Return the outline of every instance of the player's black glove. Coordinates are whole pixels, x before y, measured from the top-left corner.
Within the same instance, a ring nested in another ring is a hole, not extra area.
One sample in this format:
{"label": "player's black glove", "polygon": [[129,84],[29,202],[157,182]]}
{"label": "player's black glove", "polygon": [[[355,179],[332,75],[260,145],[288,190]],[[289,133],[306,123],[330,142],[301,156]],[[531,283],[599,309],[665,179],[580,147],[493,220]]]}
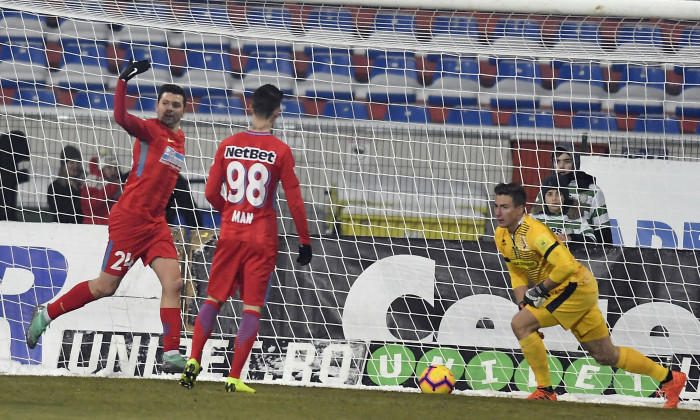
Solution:
{"label": "player's black glove", "polygon": [[137,75],[145,72],[150,69],[151,65],[148,60],[141,60],[135,62],[132,60],[124,69],[120,75],[119,78],[125,81],[128,81]]}
{"label": "player's black glove", "polygon": [[544,282],[541,282],[536,286],[527,290],[525,294],[524,299],[518,305],[521,309],[528,305],[538,308],[544,303],[549,296],[548,290],[544,287]]}
{"label": "player's black glove", "polygon": [[312,258],[312,250],[311,245],[303,244],[301,244],[299,250],[299,255],[296,261],[302,266],[309,264]]}

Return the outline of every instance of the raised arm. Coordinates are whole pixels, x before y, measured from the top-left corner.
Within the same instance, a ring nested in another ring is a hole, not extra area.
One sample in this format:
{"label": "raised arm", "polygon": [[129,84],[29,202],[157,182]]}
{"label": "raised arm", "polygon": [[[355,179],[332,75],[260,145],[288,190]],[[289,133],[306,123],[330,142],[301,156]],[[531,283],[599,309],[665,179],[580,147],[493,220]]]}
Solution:
{"label": "raised arm", "polygon": [[150,63],[145,60],[135,62],[131,62],[120,75],[115,91],[114,106],[114,115],[115,121],[127,131],[131,135],[140,139],[146,138],[143,120],[128,113],[126,107],[126,92],[127,82],[136,75],[145,72],[150,68]]}

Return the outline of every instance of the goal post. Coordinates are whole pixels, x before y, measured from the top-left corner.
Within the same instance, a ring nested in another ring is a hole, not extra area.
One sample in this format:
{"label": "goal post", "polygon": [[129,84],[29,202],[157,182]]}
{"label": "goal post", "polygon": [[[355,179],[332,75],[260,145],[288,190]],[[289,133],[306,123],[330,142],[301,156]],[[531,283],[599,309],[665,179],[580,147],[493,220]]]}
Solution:
{"label": "goal post", "polygon": [[[109,376],[159,376],[158,284],[149,268],[139,267],[127,276],[118,294],[56,321],[35,351],[26,347],[23,336],[33,305],[46,303],[98,272],[107,238],[106,227],[75,224],[83,209],[82,183],[99,181],[104,158],[111,155],[122,173],[132,170],[133,139],[113,121],[112,100],[119,72],[128,60],[149,59],[153,69],[129,81],[127,107],[135,116],[153,118],[157,88],[164,83],[179,83],[190,95],[182,127],[186,140],[186,158],[169,217],[183,274],[183,346],[189,346],[195,317],[204,299],[220,218],[204,197],[204,184],[219,142],[250,124],[250,94],[259,86],[272,82],[286,94],[274,133],[292,148],[312,236],[314,257],[308,269],[295,265],[298,241],[282,188],[278,195],[280,252],[260,326],[259,338],[244,370],[247,380],[291,384],[320,383],[327,386],[416,388],[415,376],[431,363],[447,364],[455,374],[459,391],[526,392],[533,388],[533,377],[509,325],[516,311],[508,273],[494,242],[493,188],[501,182],[520,182],[528,192],[528,209],[542,208],[542,181],[552,173],[555,147],[568,147],[574,165],[593,176],[603,195],[576,192],[582,214],[610,228],[613,244],[567,242],[573,253],[599,280],[601,308],[616,344],[634,347],[652,358],[690,374],[683,399],[699,400],[700,296],[696,249],[700,247],[700,221],[693,210],[700,204],[691,187],[700,183],[700,25],[700,3],[687,1],[577,1],[554,5],[541,1],[444,1],[435,10],[411,0],[268,2],[15,1],[0,3],[0,118],[3,206],[8,220],[0,223],[0,372],[29,365],[29,374],[43,374],[35,365],[87,375],[100,371]],[[543,331],[557,388],[576,396],[599,394],[647,397],[658,384],[595,364],[581,349],[571,334],[557,327]],[[203,362],[210,380],[226,375],[242,309],[237,298],[224,304]],[[9,132],[22,131],[30,155],[22,154]],[[69,171],[68,160],[79,160],[83,170]],[[61,198],[76,206],[56,208]]]}

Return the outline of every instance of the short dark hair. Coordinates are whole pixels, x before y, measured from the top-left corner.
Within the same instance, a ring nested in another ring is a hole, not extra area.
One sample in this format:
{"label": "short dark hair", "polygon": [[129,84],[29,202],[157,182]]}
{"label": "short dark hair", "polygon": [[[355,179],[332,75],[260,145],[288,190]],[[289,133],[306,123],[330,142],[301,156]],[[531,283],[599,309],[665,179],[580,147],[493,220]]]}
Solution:
{"label": "short dark hair", "polygon": [[514,183],[499,183],[494,189],[495,195],[507,195],[511,197],[513,201],[515,207],[521,206],[525,206],[526,204],[527,195],[525,190],[520,184]]}
{"label": "short dark hair", "polygon": [[261,86],[255,90],[252,96],[252,107],[254,115],[266,119],[271,117],[276,110],[280,108],[284,95],[276,86],[270,84],[266,84]]}
{"label": "short dark hair", "polygon": [[187,105],[187,96],[183,88],[177,85],[173,84],[163,84],[160,88],[158,94],[157,100],[159,103],[164,93],[172,93],[177,95],[181,95],[183,98],[183,108]]}

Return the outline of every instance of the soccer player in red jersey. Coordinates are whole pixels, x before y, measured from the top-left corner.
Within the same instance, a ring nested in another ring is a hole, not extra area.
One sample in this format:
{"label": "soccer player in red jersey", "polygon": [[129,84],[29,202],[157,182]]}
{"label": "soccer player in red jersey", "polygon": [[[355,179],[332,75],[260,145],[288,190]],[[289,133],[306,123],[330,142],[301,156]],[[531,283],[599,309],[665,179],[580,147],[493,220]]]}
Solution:
{"label": "soccer player in red jersey", "polygon": [[162,291],[160,315],[163,325],[163,358],[162,371],[169,373],[178,373],[183,371],[186,361],[179,351],[181,322],[180,317],[180,295],[183,283],[172,235],[165,219],[165,207],[172,193],[180,170],[184,163],[185,137],[179,126],[186,104],[186,94],[181,87],[167,83],[160,88],[156,110],[158,118],[143,120],[128,113],[125,104],[127,82],[133,77],[148,70],[151,66],[147,60],[130,63],[120,75],[115,94],[114,107],[114,120],[131,135],[137,138],[133,150],[133,167],[127,180],[121,197],[111,210],[108,223],[109,239],[99,277],[80,283],[46,307],[38,306],[34,309],[31,322],[26,332],[26,341],[29,348],[34,348],[51,320],[101,298],[114,294],[132,264],[139,259],[154,270],[162,286]]}
{"label": "soccer player in red jersey", "polygon": [[[303,266],[311,262],[312,252],[305,210],[298,179],[294,171],[295,162],[290,148],[270,132],[279,113],[283,94],[277,87],[268,84],[260,87],[252,95],[253,120],[250,129],[229,137],[220,144],[210,171],[205,190],[206,198],[222,216],[221,230],[212,263],[206,299],[197,315],[192,343],[192,352],[180,380],[182,386],[192,388],[200,371],[203,348],[212,332],[215,320],[222,304],[239,290],[243,306],[242,318],[235,340],[232,364],[225,388],[227,392],[256,392],[241,381],[240,374],[257,336],[261,312],[277,258],[278,244],[277,216],[275,208],[277,184],[281,181],[300,241],[298,263]],[[222,185],[227,186],[222,197]]]}

